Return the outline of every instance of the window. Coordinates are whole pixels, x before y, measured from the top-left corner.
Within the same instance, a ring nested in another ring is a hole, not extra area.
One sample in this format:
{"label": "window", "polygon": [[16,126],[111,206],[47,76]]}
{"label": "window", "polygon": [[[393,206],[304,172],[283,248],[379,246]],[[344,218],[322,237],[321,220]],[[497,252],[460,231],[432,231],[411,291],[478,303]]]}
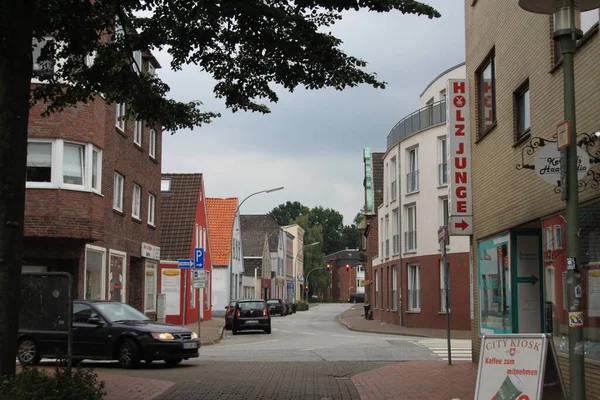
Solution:
{"label": "window", "polygon": [[440,274],[440,311],[445,313],[446,309],[446,300],[445,279],[445,272],[444,263],[443,259],[441,259],[439,268]]}
{"label": "window", "polygon": [[416,206],[417,205],[413,204],[406,207],[406,220],[405,243],[405,251],[415,251],[417,248],[417,223]]}
{"label": "window", "polygon": [[204,308],[208,311],[211,307],[210,300],[211,296],[210,271],[205,271],[205,275],[206,285],[204,289]]}
{"label": "window", "polygon": [[32,51],[33,69],[32,73],[34,77],[48,78],[53,75],[55,63],[54,59],[55,53],[55,44],[54,39],[50,37],[47,37],[40,40],[34,38],[32,42]]}
{"label": "window", "polygon": [[52,180],[52,143],[43,143],[29,142],[27,149],[27,161],[26,178],[27,182],[45,182],[50,183]]}
{"label": "window", "polygon": [[[196,308],[196,297],[197,289],[195,289],[193,284],[189,284],[189,288],[190,292],[188,297],[189,299],[189,307],[192,308]],[[188,280],[189,281],[191,281],[191,275]],[[204,271],[199,271],[202,272]]]}
{"label": "window", "polygon": [[379,290],[379,271],[375,271],[375,291],[374,308],[378,308],[379,302],[380,291]]}
{"label": "window", "polygon": [[113,250],[110,250],[110,254],[109,258],[110,262],[109,271],[109,300],[121,302],[126,302],[126,253]]}
{"label": "window", "polygon": [[496,87],[495,82],[495,55],[492,53],[486,60],[477,72],[478,92],[478,108],[479,130],[479,134],[482,135],[488,132],[496,123],[496,100],[495,91]]}
{"label": "window", "polygon": [[408,265],[408,311],[416,312],[420,311],[420,269],[419,265]]}
{"label": "window", "polygon": [[86,246],[85,263],[85,284],[84,299],[89,300],[105,300],[105,281],[106,267],[105,263],[106,257],[106,251],[104,248],[88,245]]}
{"label": "window", "polygon": [[389,258],[390,251],[389,234],[389,215],[386,215],[385,218],[385,257],[388,258]]}
{"label": "window", "polygon": [[438,181],[439,186],[448,186],[448,172],[447,163],[448,157],[447,138],[443,137],[439,139],[439,157],[438,176],[439,180]]}
{"label": "window", "polygon": [[391,161],[390,168],[390,176],[392,180],[390,189],[391,191],[391,201],[393,201],[397,199],[397,167],[397,160],[395,156]]}
{"label": "window", "polygon": [[381,239],[381,245],[380,258],[384,258],[384,222],[383,218],[381,218],[380,225],[380,232],[379,236]]}
{"label": "window", "polygon": [[118,103],[116,106],[116,127],[122,131],[123,132],[125,132],[125,121],[124,117],[125,117],[126,108],[125,103]]}
{"label": "window", "polygon": [[440,91],[440,101],[445,101],[446,99],[446,90],[445,88]]}
{"label": "window", "polygon": [[530,94],[528,81],[514,94],[516,107],[517,117],[517,140],[526,135],[530,132]]}
{"label": "window", "polygon": [[155,224],[155,214],[156,200],[156,196],[150,192],[148,200],[148,224],[154,226]]}
{"label": "window", "polygon": [[28,141],[27,153],[27,164],[26,172],[27,188],[66,188],[72,190],[91,191],[99,193],[101,189],[101,171],[102,151],[91,144],[67,142],[62,139],[47,140],[43,139],[32,139]]}
{"label": "window", "polygon": [[419,191],[418,158],[418,148],[414,148],[409,150],[408,151],[408,160],[407,189],[407,193],[413,193]]}
{"label": "window", "polygon": [[553,245],[554,250],[562,250],[563,248],[563,234],[562,227],[559,225],[555,225],[553,229],[554,230],[554,234]]}
{"label": "window", "polygon": [[153,158],[156,158],[156,132],[154,129],[150,129],[149,144],[149,156]]}
{"label": "window", "polygon": [[553,231],[552,227],[546,227],[545,232],[545,240],[546,248],[545,250],[550,252],[553,251]]}
{"label": "window", "polygon": [[132,217],[137,219],[139,220],[140,219],[141,207],[141,194],[142,190],[140,185],[134,183],[133,187],[132,204]]}
{"label": "window", "polygon": [[161,192],[169,192],[171,187],[171,179],[169,178],[164,178],[162,179],[161,180]]}
{"label": "window", "polygon": [[397,280],[398,276],[398,267],[393,267],[392,270],[392,301],[391,310],[396,311],[398,307],[398,284]]}
{"label": "window", "polygon": [[150,260],[145,260],[145,299],[145,312],[152,312],[156,311],[157,284],[157,262]]}
{"label": "window", "polygon": [[395,209],[392,213],[393,234],[392,243],[392,254],[396,256],[399,252],[400,244],[399,240],[400,230],[400,223],[399,210]]}
{"label": "window", "polygon": [[134,51],[133,52],[133,59],[132,70],[138,74],[139,74],[142,68],[142,53],[140,50],[136,50]]}
{"label": "window", "polygon": [[449,210],[448,198],[446,197],[442,197],[439,199],[440,203],[440,217],[439,222],[440,220],[440,226],[448,226]]}
{"label": "window", "polygon": [[116,172],[115,171],[114,178],[113,201],[113,208],[119,211],[123,211],[123,198],[124,180],[124,176]]}
{"label": "window", "polygon": [[134,143],[141,147],[142,144],[143,125],[143,121],[139,120],[136,120],[134,124]]}
{"label": "window", "polygon": [[148,74],[152,76],[156,75],[156,71],[154,65],[150,62],[148,62]]}
{"label": "window", "polygon": [[85,153],[85,146],[77,144],[65,143],[63,153],[63,183],[75,185],[84,185]]}
{"label": "window", "polygon": [[80,323],[87,324],[89,319],[93,317],[98,317],[98,315],[90,306],[86,304],[77,303],[73,305],[73,323]]}

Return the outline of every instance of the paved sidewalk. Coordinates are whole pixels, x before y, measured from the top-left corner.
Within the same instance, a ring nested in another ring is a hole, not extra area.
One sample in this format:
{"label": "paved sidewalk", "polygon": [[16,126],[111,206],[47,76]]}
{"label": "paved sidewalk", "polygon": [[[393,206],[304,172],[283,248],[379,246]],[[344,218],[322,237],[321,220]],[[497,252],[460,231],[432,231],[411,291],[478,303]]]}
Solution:
{"label": "paved sidewalk", "polygon": [[466,362],[461,362],[450,365],[442,361],[412,361],[397,363],[355,375],[351,378],[362,400],[379,400],[383,399],[406,400],[451,400],[455,399],[470,400],[474,398],[477,370],[477,364]]}
{"label": "paved sidewalk", "polygon": [[[225,321],[224,317],[214,317],[210,320],[206,321],[201,321],[200,330],[199,334],[200,338],[201,346],[211,345],[219,342],[222,338],[225,325]],[[185,326],[189,329],[193,331],[198,333],[198,325],[199,324],[196,323]]]}
{"label": "paved sidewalk", "polygon": [[[367,321],[364,317],[364,309],[362,304],[357,304],[339,316],[339,322],[350,330],[364,332],[389,334],[438,338],[446,338],[446,329],[441,329],[410,328],[398,325],[386,323],[375,319]],[[451,330],[451,339],[471,339],[471,331],[465,331]]]}

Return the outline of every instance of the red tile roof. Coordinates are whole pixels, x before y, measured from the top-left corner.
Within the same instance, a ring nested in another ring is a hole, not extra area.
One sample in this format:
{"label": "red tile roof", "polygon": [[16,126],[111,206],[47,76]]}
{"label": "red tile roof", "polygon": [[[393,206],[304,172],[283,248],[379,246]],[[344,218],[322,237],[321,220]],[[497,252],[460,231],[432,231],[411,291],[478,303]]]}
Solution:
{"label": "red tile roof", "polygon": [[238,202],[238,198],[206,198],[206,204],[208,220],[208,226],[213,266],[228,266],[230,258],[232,229]]}

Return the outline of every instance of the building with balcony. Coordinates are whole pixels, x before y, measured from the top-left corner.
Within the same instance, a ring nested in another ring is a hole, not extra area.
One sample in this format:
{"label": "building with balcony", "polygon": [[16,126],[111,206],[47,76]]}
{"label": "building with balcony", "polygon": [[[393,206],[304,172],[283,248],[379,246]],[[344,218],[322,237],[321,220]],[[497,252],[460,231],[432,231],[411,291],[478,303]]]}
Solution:
{"label": "building with balcony", "polygon": [[[563,67],[559,49],[553,38],[553,16],[529,13],[520,8],[517,2],[465,1],[466,17],[466,66],[469,85],[473,195],[474,314],[472,332],[474,361],[478,361],[482,334],[552,332],[564,381],[569,384],[568,359],[569,319],[565,229],[567,225],[560,170],[545,168],[560,158],[556,140],[557,124],[563,120]],[[578,41],[574,55],[578,153],[580,158],[579,179],[579,253],[577,259],[583,285],[578,293],[582,305],[583,339],[581,350],[585,360],[586,398],[600,398],[600,289],[600,190],[599,143],[595,132],[600,131],[600,80],[597,69],[600,62],[599,9],[580,13],[583,37]]]}
{"label": "building with balcony", "polygon": [[[373,274],[369,277],[370,289],[369,298],[375,319],[410,327],[433,328],[445,328],[445,305],[444,272],[438,236],[438,228],[448,225],[448,157],[446,113],[446,83],[450,79],[465,77],[465,67],[464,63],[444,71],[427,86],[420,96],[421,108],[400,120],[392,129],[387,138],[387,150],[383,158],[383,201],[377,210],[379,231],[378,238],[379,252],[373,263]],[[453,329],[469,330],[470,326],[469,313],[469,238],[452,237],[447,250],[450,267],[450,292]]]}
{"label": "building with balcony", "polygon": [[[73,298],[126,302],[154,318],[156,311],[156,301],[160,235],[161,126],[149,126],[143,121],[127,121],[122,118],[128,106],[124,104],[107,104],[99,94],[91,101],[46,117],[40,116],[46,107],[38,103],[31,108],[28,130],[24,253],[23,272],[69,272],[75,280]],[[135,52],[143,73],[153,74],[160,65],[150,53]],[[34,75],[53,73],[55,66],[52,62],[36,63],[42,45],[38,44],[34,51]],[[34,78],[32,86],[44,84]],[[92,57],[85,62],[94,62]]]}

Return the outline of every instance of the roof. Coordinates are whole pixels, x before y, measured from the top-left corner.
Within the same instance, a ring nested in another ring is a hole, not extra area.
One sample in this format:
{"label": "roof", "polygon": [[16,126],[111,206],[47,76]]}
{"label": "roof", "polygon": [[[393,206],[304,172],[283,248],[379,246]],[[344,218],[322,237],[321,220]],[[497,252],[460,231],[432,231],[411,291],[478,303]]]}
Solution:
{"label": "roof", "polygon": [[423,95],[433,84],[436,81],[444,75],[466,64],[465,62],[462,62],[449,68],[437,75],[425,88],[421,93],[419,97],[423,96]]}
{"label": "roof", "polygon": [[208,220],[208,226],[210,241],[211,255],[213,266],[225,266],[229,265],[231,248],[232,233],[234,220],[237,209],[238,198],[206,198],[206,204]]}
{"label": "roof", "polygon": [[275,219],[268,215],[241,215],[240,218],[241,224],[243,252],[244,256],[253,257],[262,256],[264,244],[265,236],[269,234],[269,251],[273,252],[277,250],[279,236],[273,232],[277,232],[281,229]]}
{"label": "roof", "polygon": [[371,154],[372,158],[372,173],[373,181],[374,203],[374,210],[377,210],[379,206],[383,203],[384,175],[384,161],[383,163],[385,152],[374,152]]}
{"label": "roof", "polygon": [[162,178],[170,178],[171,182],[170,191],[161,192],[161,206],[160,210],[161,222],[160,238],[161,258],[165,260],[175,260],[183,258],[189,258],[191,252],[197,206],[200,199],[202,184],[202,174],[196,173],[194,174],[162,174]]}

